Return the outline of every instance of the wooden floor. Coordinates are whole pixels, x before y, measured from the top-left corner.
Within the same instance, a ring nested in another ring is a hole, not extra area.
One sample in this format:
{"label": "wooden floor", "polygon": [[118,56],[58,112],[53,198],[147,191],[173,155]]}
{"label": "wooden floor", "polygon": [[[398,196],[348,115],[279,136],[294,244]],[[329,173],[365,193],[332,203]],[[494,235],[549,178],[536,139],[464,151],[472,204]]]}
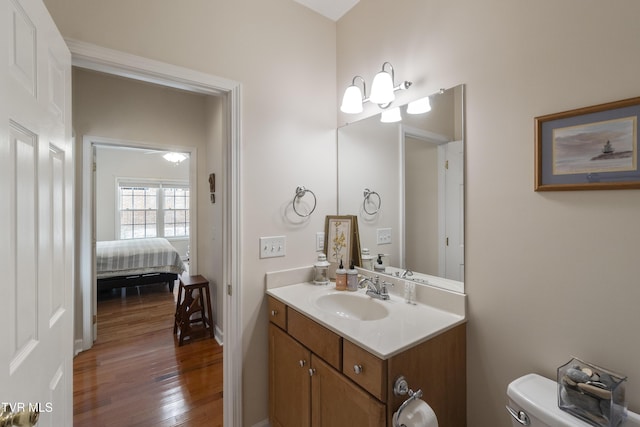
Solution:
{"label": "wooden floor", "polygon": [[121,298],[119,290],[98,298],[98,339],[91,350],[80,353],[74,360],[74,426],[104,427],[109,426],[223,426],[223,360],[222,349],[213,338],[197,340],[178,347],[173,331],[173,322],[175,310],[175,298],[165,286],[148,285],[141,287],[139,292],[134,288],[128,289],[126,298]]}

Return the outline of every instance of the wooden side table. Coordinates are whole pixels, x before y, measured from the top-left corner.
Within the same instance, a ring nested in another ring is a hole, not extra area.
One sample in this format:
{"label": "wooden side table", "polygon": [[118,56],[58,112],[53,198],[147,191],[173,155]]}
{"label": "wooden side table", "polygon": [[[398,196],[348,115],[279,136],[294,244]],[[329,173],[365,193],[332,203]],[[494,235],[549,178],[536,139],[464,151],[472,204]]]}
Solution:
{"label": "wooden side table", "polygon": [[185,339],[191,340],[194,336],[202,333],[207,334],[212,338],[214,337],[214,330],[212,320],[212,312],[209,285],[209,281],[201,275],[190,276],[184,274],[180,276],[173,334],[178,333],[179,342],[179,346],[183,345]]}

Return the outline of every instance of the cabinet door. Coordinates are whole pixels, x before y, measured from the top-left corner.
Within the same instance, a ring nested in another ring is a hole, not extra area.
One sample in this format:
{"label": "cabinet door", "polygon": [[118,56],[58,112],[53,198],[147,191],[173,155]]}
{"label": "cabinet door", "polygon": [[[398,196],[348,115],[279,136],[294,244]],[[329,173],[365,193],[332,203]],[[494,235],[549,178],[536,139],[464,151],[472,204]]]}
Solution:
{"label": "cabinet door", "polygon": [[385,405],[377,400],[330,366],[314,355],[312,355],[312,362],[313,374],[311,378],[312,398],[312,427],[386,427],[385,412]]}
{"label": "cabinet door", "polygon": [[310,352],[304,347],[272,323],[269,323],[269,413],[272,427],[308,427],[310,423]]}

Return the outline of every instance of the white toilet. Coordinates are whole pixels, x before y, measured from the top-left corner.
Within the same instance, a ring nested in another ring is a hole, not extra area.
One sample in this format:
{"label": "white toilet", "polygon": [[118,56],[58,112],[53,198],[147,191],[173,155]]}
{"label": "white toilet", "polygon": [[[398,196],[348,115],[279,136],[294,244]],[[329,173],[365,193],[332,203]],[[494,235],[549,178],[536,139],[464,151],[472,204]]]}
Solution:
{"label": "white toilet", "polygon": [[[536,374],[529,374],[515,380],[509,384],[507,391],[508,401],[507,409],[511,415],[513,427],[529,426],[534,427],[591,427],[591,425],[558,408],[557,389],[557,382]],[[628,410],[628,418],[619,426],[626,427],[640,427],[640,415]]]}

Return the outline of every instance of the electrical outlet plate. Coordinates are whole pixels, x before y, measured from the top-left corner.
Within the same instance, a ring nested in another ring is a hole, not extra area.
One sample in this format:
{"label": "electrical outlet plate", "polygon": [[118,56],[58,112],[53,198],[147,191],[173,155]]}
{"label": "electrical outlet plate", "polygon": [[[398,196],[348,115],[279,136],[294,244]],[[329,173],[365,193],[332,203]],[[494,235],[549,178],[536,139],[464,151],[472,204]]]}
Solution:
{"label": "electrical outlet plate", "polygon": [[260,259],[264,258],[283,257],[286,255],[286,236],[273,236],[271,237],[260,237],[259,241],[260,243]]}
{"label": "electrical outlet plate", "polygon": [[379,245],[386,244],[390,244],[392,243],[391,234],[391,228],[379,228],[381,229],[377,229],[377,244]]}
{"label": "electrical outlet plate", "polygon": [[316,251],[323,251],[324,249],[324,240],[325,236],[324,232],[317,232],[316,235]]}

